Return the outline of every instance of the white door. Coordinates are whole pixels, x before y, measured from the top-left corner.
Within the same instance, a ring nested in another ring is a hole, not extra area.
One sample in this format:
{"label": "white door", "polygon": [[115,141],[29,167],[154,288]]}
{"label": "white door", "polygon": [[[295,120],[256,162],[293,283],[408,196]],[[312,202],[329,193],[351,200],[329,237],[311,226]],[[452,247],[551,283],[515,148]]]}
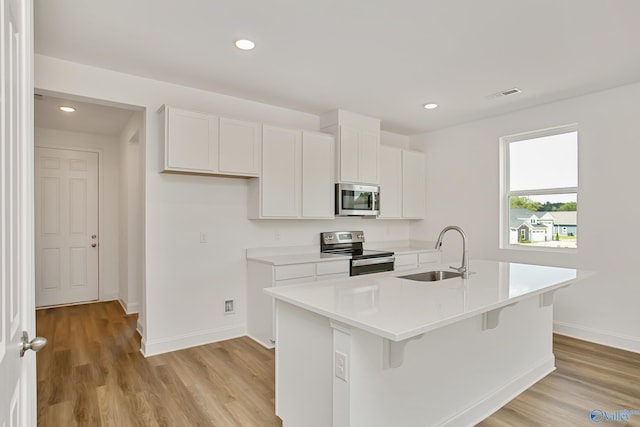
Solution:
{"label": "white door", "polygon": [[34,284],[33,265],[33,112],[32,47],[32,0],[0,0],[0,190],[0,281],[0,425],[8,427],[29,426],[36,425],[36,394],[35,355],[29,351],[21,359],[20,350],[23,330],[34,336],[35,328]]}
{"label": "white door", "polygon": [[35,251],[36,307],[98,300],[98,155],[94,152],[35,147]]}

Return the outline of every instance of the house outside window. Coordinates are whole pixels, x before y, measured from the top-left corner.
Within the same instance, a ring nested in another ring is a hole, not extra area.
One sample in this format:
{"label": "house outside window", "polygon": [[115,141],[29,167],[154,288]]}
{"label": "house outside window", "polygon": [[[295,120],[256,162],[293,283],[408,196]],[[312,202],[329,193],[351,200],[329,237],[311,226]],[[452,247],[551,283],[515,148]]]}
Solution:
{"label": "house outside window", "polygon": [[[561,127],[508,136],[501,138],[501,161],[502,165],[501,178],[501,248],[538,250],[542,248],[548,248],[564,250],[577,248],[578,144],[578,133],[576,124]],[[526,224],[530,227],[525,231],[522,224]]]}

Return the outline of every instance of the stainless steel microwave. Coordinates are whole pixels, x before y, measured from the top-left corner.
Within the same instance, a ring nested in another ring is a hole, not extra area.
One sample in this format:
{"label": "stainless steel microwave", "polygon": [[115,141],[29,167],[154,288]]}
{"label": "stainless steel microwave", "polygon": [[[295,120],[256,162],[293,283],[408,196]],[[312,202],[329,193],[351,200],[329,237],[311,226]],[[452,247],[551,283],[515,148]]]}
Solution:
{"label": "stainless steel microwave", "polygon": [[335,187],[335,214],[339,216],[374,216],[379,214],[380,186],[352,184],[346,184],[338,183]]}

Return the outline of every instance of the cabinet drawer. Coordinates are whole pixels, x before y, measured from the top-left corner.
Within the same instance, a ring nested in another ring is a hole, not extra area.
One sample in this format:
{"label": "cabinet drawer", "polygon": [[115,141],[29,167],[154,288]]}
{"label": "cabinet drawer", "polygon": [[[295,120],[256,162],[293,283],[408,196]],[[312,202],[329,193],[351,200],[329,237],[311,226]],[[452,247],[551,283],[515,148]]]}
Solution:
{"label": "cabinet drawer", "polygon": [[438,252],[427,252],[425,253],[419,253],[418,256],[418,264],[438,263],[440,258],[440,253]]}
{"label": "cabinet drawer", "polygon": [[284,280],[298,278],[309,277],[313,277],[315,274],[315,264],[299,264],[293,265],[279,266],[275,267],[275,280]]}
{"label": "cabinet drawer", "polygon": [[404,266],[414,265],[417,266],[417,261],[418,259],[417,254],[413,253],[414,254],[396,254],[395,257],[395,267]]}
{"label": "cabinet drawer", "polygon": [[280,286],[290,285],[302,283],[312,282],[314,281],[314,277],[300,277],[298,278],[294,278],[290,279],[280,280],[274,282],[273,286],[277,287]]}
{"label": "cabinet drawer", "polygon": [[349,273],[349,260],[339,260],[341,261],[324,262],[318,263],[316,267],[316,273],[318,276],[323,275],[342,273]]}
{"label": "cabinet drawer", "polygon": [[336,279],[341,279],[350,277],[348,272],[346,273],[339,273],[316,276],[316,280],[319,281],[329,280]]}

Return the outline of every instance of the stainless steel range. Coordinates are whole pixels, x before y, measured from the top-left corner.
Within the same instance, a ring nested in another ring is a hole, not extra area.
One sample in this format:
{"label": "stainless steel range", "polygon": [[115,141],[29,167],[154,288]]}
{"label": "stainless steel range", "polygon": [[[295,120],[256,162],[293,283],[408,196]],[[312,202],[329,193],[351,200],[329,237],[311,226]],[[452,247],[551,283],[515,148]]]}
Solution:
{"label": "stainless steel range", "polygon": [[394,264],[395,258],[393,252],[386,251],[364,250],[363,245],[365,240],[363,231],[341,231],[337,232],[324,232],[320,234],[321,248],[321,253],[330,253],[348,255],[351,257],[350,268],[350,275],[353,276],[394,270]]}

